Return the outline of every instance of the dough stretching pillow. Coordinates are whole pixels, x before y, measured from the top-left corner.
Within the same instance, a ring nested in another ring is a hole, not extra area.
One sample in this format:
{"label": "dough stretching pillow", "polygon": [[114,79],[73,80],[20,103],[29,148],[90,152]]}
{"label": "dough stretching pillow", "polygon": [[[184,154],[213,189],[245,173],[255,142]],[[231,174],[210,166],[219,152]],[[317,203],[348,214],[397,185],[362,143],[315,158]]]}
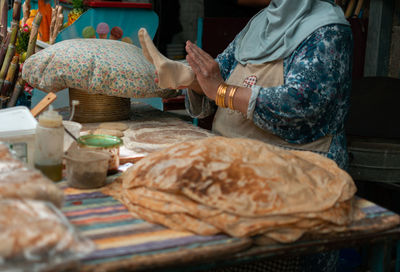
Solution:
{"label": "dough stretching pillow", "polygon": [[86,91],[89,93],[130,98],[159,97],[168,97],[172,91],[161,90],[154,82],[155,76],[155,71],[154,66],[149,63],[142,54],[141,50],[136,46],[119,41],[102,39],[73,39],[63,41],[55,44],[35,54],[26,60],[23,67],[22,76],[28,83],[34,87],[47,92],[53,91],[54,92],[67,88],[72,88]]}

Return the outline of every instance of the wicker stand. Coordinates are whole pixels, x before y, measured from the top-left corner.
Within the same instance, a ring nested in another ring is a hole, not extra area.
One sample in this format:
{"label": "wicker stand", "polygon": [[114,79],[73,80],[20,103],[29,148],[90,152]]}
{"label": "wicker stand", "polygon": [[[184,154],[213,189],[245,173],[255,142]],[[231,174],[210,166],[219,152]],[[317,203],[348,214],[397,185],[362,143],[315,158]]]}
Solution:
{"label": "wicker stand", "polygon": [[70,107],[72,107],[72,100],[79,100],[79,105],[75,109],[75,113],[73,119],[73,121],[84,123],[104,122],[117,121],[129,119],[130,111],[130,99],[99,94],[89,94],[84,91],[76,89],[70,88],[69,93]]}

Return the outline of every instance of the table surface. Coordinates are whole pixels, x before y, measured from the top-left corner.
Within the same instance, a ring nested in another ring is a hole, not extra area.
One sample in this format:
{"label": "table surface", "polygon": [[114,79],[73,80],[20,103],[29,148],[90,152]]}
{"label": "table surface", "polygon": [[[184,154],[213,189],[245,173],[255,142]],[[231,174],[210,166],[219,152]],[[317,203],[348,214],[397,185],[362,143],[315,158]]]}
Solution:
{"label": "table surface", "polygon": [[[209,267],[220,265],[225,262],[239,262],[286,255],[295,255],[309,253],[360,244],[368,244],[393,239],[400,238],[400,226],[395,227],[388,230],[351,233],[346,233],[336,236],[320,238],[304,238],[296,243],[286,244],[274,244],[257,246],[254,239],[248,238],[233,238],[225,235],[201,236],[186,232],[176,231],[138,219],[134,218],[123,205],[112,197],[104,194],[99,190],[80,190],[68,187],[66,183],[62,183],[66,198],[63,212],[72,224],[86,237],[92,239],[97,246],[96,250],[82,260],[82,271],[120,271],[127,270],[132,271],[149,269],[154,270],[163,270],[177,267],[185,270],[196,270],[200,264],[205,264]],[[382,224],[382,220],[396,216],[394,213],[363,199],[357,199],[358,203],[368,216],[361,224],[379,228]]]}
{"label": "table surface", "polygon": [[[285,244],[271,244],[259,246],[253,238],[233,238],[225,235],[203,236],[197,235],[187,232],[176,231],[135,218],[130,213],[119,201],[110,196],[103,194],[101,189],[89,190],[79,190],[67,186],[65,181],[59,185],[64,189],[66,199],[63,211],[67,218],[84,236],[93,240],[98,248],[82,260],[82,271],[110,271],[169,270],[194,271],[203,268],[213,268],[226,264],[257,260],[263,258],[270,258],[287,255],[295,255],[311,253],[355,245],[376,243],[400,238],[400,226],[395,226],[388,230],[382,230],[383,226],[388,225],[392,218],[399,219],[396,214],[371,202],[358,198],[357,203],[367,215],[365,219],[355,224],[361,228],[366,227],[370,230],[353,233],[344,233],[336,236],[312,237],[304,237],[295,243]],[[140,122],[158,117],[170,118],[175,116],[144,107],[135,112],[134,117],[130,122]],[[112,182],[115,176],[108,177],[108,183]],[[85,124],[88,128],[96,124]]]}

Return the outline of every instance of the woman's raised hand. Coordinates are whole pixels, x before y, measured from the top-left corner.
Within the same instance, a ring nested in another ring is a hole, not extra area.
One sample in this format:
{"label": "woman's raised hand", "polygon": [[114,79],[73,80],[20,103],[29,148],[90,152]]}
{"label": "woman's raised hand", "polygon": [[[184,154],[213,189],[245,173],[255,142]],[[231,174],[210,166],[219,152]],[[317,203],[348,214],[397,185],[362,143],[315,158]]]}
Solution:
{"label": "woman's raised hand", "polygon": [[196,76],[197,82],[199,84],[205,95],[207,95],[210,99],[215,100],[217,92],[218,86],[224,81],[221,75],[218,63],[207,53],[191,42],[187,41],[186,45],[186,49],[187,53],[186,59],[191,67]]}

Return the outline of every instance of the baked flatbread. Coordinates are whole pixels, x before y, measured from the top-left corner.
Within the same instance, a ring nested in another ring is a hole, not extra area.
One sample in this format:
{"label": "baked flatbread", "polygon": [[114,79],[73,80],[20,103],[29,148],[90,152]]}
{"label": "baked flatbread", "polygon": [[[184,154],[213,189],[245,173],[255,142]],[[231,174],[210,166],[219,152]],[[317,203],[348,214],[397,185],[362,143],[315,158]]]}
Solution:
{"label": "baked flatbread", "polygon": [[105,129],[116,130],[123,131],[127,129],[128,129],[128,125],[124,123],[116,122],[103,122],[105,123],[101,123],[98,127],[100,129]]}
{"label": "baked flatbread", "polygon": [[63,202],[64,196],[62,191],[56,184],[46,177],[40,172],[36,170],[26,168],[23,163],[13,157],[6,146],[0,144],[0,199],[16,198],[25,199],[32,199],[48,201],[52,202],[56,206],[61,207]]}
{"label": "baked flatbread", "polygon": [[79,245],[75,239],[70,225],[67,224],[53,208],[44,202],[28,200],[0,200],[0,257],[5,259],[22,257],[26,254],[26,258],[39,258],[44,254],[52,254],[54,256],[59,253],[76,250]]}
{"label": "baked flatbread", "polygon": [[117,195],[128,208],[141,218],[179,230],[186,230],[203,235],[215,234],[221,232],[237,237],[261,235],[266,239],[281,242],[293,242],[307,232],[324,233],[331,231],[345,231],[353,220],[359,219],[364,215],[353,206],[353,198],[356,188],[350,176],[338,167],[334,161],[314,153],[303,151],[289,151],[254,140],[246,139],[235,139],[220,137],[210,137],[202,139],[176,144],[149,155],[124,172],[117,180],[116,185],[122,183],[122,190],[117,186],[110,187],[109,193]]}
{"label": "baked flatbread", "polygon": [[114,129],[109,129],[99,128],[95,130],[94,130],[92,134],[101,135],[109,135],[119,137],[123,137],[124,135],[123,131]]}
{"label": "baked flatbread", "polygon": [[208,131],[179,120],[167,120],[163,121],[146,121],[135,123],[130,125],[129,129],[125,131],[123,139],[125,147],[133,151],[146,154],[157,151],[175,144],[209,137],[216,136]]}
{"label": "baked flatbread", "polygon": [[[239,216],[232,213],[226,212],[197,203],[183,196],[171,194],[165,192],[150,190],[143,187],[127,190],[124,196],[123,203],[127,205],[132,210],[136,211],[140,209],[142,215],[152,222],[167,225],[164,221],[165,217],[171,220],[178,217],[181,223],[180,227],[199,234],[204,235],[214,234],[220,231],[235,237],[253,236],[278,229],[291,227],[296,229],[295,233],[278,241],[283,242],[288,242],[292,241],[290,237],[296,237],[299,231],[297,229],[302,229],[304,234],[310,229],[323,223],[325,224],[346,225],[351,223],[353,210],[348,208],[353,208],[351,201],[337,205],[331,209],[318,213],[303,213],[291,215],[268,215],[256,217],[251,217]],[[198,218],[200,222],[209,224],[203,226],[199,224],[183,224],[183,222],[192,221],[193,218]],[[147,217],[155,212],[159,216]],[[210,226],[215,226],[212,232]],[[289,231],[284,232],[289,235]],[[172,227],[170,223],[168,226]]]}
{"label": "baked flatbread", "polygon": [[43,200],[51,202],[58,207],[61,207],[63,203],[64,197],[62,190],[55,184],[41,173],[38,171],[31,169],[23,168],[19,168],[12,171],[0,172],[0,199],[11,198]]}
{"label": "baked flatbread", "polygon": [[[242,216],[255,217],[262,215],[281,215],[298,213],[321,212],[334,206],[339,200],[344,201],[349,199],[354,195],[356,188],[350,176],[336,165],[335,169],[327,170],[319,165],[326,164],[333,167],[329,159],[319,155],[311,156],[307,153],[307,159],[302,158],[301,153],[295,153],[254,140],[246,139],[233,139],[221,137],[212,137],[200,140],[182,143],[149,155],[130,168],[120,177],[123,181],[123,187],[127,189],[138,187],[145,187],[157,190],[181,194],[199,203],[216,208]],[[313,163],[312,160],[329,161],[325,163]]]}

